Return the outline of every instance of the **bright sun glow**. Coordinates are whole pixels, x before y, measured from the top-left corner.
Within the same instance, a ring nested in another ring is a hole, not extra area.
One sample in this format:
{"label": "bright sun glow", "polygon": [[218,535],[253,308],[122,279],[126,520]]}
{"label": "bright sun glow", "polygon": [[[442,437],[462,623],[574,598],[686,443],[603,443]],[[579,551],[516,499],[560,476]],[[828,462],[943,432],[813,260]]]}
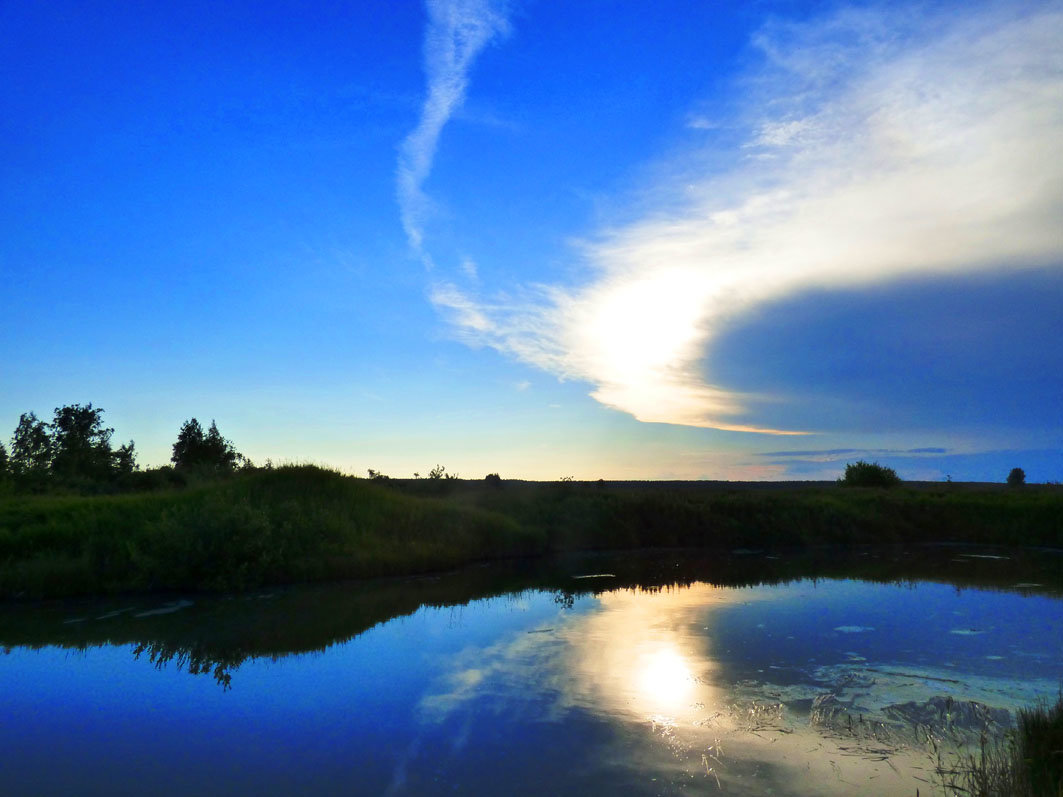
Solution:
{"label": "bright sun glow", "polygon": [[673,648],[668,647],[643,655],[636,664],[637,692],[643,697],[648,708],[653,710],[673,713],[682,708],[689,702],[694,686],[694,678],[684,657]]}
{"label": "bright sun glow", "polygon": [[[496,304],[475,299],[449,285],[432,296],[468,337],[561,376],[589,382],[595,400],[645,421],[777,434],[800,432],[752,426],[754,403],[785,396],[746,396],[714,381],[713,341],[753,308],[812,290],[861,288],[933,274],[964,274],[1008,268],[1058,266],[1062,252],[1063,160],[1054,157],[1063,127],[1063,64],[1058,43],[1063,33],[1063,16],[1053,4],[1021,14],[999,3],[949,21],[884,10],[843,11],[816,24],[770,25],[755,39],[765,58],[748,83],[759,87],[746,140],[733,153],[710,142],[680,150],[648,195],[663,199],[640,220],[605,230],[584,247],[591,276],[583,285],[547,286],[527,302],[504,292]],[[706,156],[733,164],[726,170],[698,166]]]}

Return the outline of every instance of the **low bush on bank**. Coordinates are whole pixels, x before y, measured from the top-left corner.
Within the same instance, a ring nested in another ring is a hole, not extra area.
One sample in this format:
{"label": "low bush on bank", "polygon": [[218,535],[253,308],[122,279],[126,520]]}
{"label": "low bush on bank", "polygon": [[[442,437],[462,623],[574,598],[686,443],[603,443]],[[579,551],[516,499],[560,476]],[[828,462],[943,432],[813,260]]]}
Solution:
{"label": "low bush on bank", "polygon": [[840,482],[846,486],[869,487],[892,487],[900,484],[901,480],[893,469],[874,463],[862,461],[846,464],[845,474]]}

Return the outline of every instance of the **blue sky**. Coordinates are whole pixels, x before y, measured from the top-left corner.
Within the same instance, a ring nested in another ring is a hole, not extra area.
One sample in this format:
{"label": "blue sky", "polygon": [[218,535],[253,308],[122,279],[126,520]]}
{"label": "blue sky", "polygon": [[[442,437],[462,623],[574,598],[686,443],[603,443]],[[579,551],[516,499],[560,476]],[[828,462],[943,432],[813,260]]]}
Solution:
{"label": "blue sky", "polygon": [[615,478],[832,478],[858,457],[891,464],[906,478],[1000,480],[1017,465],[1034,481],[1063,480],[1063,53],[1063,3],[661,3],[435,0],[344,3],[6,3],[0,11],[0,347],[0,425],[13,430],[21,413],[92,401],[147,465],[165,463],[182,421],[212,419],[252,460],[315,462],[406,477],[440,463],[464,476]]}

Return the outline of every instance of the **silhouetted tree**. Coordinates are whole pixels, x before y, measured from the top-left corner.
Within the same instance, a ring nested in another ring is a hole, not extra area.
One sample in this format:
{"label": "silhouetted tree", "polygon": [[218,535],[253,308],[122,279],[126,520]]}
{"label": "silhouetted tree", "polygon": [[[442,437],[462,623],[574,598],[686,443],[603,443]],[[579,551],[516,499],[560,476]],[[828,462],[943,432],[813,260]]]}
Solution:
{"label": "silhouetted tree", "polygon": [[893,469],[874,463],[868,463],[864,461],[846,464],[845,474],[841,482],[844,486],[889,487],[900,484],[901,480]]}
{"label": "silhouetted tree", "polygon": [[501,486],[502,482],[499,473],[491,473],[486,475],[484,480],[487,485],[493,487],[497,488]]}
{"label": "silhouetted tree", "polygon": [[115,471],[119,474],[128,474],[133,472],[139,470],[139,466],[136,462],[136,456],[134,448],[134,443],[131,439],[128,444],[120,446],[113,454]]}
{"label": "silhouetted tree", "polygon": [[53,450],[51,468],[53,475],[64,480],[88,480],[105,481],[115,473],[115,460],[110,441],[115,430],[104,426],[102,418],[104,409],[94,408],[90,402],[87,406],[76,404],[55,408],[53,420],[51,424]]}
{"label": "silhouetted tree", "polygon": [[245,458],[238,452],[229,440],[221,435],[213,419],[205,439],[205,449],[208,458],[217,471],[232,471],[240,461]]}
{"label": "silhouetted tree", "polygon": [[1007,478],[1007,484],[1010,486],[1021,486],[1025,484],[1025,471],[1021,468],[1013,468],[1010,472]]}
{"label": "silhouetted tree", "polygon": [[222,436],[213,420],[206,434],[196,417],[182,424],[177,440],[173,446],[172,461],[177,470],[196,470],[223,473],[232,472],[242,457],[235,449],[231,442]]}
{"label": "silhouetted tree", "polygon": [[47,475],[53,453],[53,442],[49,433],[47,424],[37,418],[34,412],[22,414],[12,438],[12,448],[10,456],[10,468],[17,477],[42,478]]}
{"label": "silhouetted tree", "polygon": [[8,476],[9,470],[9,463],[8,454],[5,446],[0,441],[0,480],[4,480]]}

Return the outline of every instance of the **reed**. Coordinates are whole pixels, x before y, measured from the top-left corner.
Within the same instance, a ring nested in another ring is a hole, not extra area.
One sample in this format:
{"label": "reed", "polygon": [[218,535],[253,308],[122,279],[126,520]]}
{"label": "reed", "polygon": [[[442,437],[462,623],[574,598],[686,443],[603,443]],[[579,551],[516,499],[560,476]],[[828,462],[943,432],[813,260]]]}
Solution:
{"label": "reed", "polygon": [[982,735],[978,750],[960,757],[954,764],[946,765],[939,761],[937,770],[945,793],[975,797],[1061,797],[1063,793],[1063,690],[1054,706],[1045,702],[1019,710],[1016,730],[1002,739]]}

